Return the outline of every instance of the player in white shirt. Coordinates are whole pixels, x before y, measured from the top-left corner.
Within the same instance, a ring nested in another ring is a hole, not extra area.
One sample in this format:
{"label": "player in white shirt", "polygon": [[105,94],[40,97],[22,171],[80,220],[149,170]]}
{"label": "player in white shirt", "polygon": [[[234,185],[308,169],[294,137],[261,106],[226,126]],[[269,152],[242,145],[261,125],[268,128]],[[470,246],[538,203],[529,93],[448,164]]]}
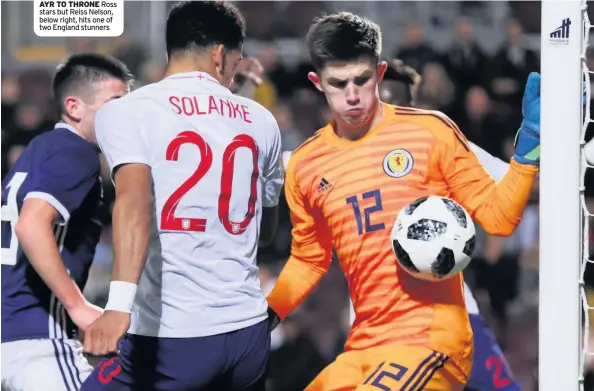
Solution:
{"label": "player in white shirt", "polygon": [[252,100],[234,95],[229,90],[237,66],[241,60],[245,28],[243,18],[234,6],[224,1],[179,2],[168,15],[166,38],[169,63],[164,80],[137,90],[99,111],[96,120],[96,132],[99,144],[111,169],[116,191],[113,219],[115,260],[108,301],[104,315],[87,329],[84,346],[86,352],[97,355],[119,351],[118,355],[100,364],[83,385],[81,390],[263,390],[270,342],[267,304],[259,284],[256,262],[258,243],[271,240],[276,226],[276,210],[284,176],[281,163],[280,131],[272,114]]}

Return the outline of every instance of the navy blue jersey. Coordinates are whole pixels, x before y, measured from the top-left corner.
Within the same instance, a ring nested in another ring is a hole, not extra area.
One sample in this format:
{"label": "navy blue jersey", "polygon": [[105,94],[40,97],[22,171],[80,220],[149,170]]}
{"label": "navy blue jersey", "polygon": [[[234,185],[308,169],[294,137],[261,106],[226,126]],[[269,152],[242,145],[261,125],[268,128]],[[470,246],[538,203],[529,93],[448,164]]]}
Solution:
{"label": "navy blue jersey", "polygon": [[99,238],[101,227],[99,216],[102,195],[100,175],[99,148],[77,135],[64,124],[58,124],[55,129],[33,139],[24,151],[2,183],[2,228],[1,232],[2,262],[1,277],[2,283],[1,292],[2,342],[29,339],[48,338],[52,339],[73,338],[76,329],[62,305],[36,272],[19,246],[14,228],[25,198],[37,198],[49,202],[61,214],[61,220],[55,223],[54,230],[63,261],[72,278],[82,290],[86,282]]}

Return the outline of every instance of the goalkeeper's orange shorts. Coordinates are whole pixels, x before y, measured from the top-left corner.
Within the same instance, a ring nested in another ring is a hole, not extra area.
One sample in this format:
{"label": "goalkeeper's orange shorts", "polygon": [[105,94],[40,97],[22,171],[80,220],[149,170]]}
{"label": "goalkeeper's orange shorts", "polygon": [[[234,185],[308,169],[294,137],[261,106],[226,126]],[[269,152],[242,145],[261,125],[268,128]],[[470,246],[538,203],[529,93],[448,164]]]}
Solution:
{"label": "goalkeeper's orange shorts", "polygon": [[421,347],[397,345],[389,345],[357,351],[349,351],[341,354],[315,378],[305,391],[439,391],[462,391],[470,374],[463,371],[443,354]]}

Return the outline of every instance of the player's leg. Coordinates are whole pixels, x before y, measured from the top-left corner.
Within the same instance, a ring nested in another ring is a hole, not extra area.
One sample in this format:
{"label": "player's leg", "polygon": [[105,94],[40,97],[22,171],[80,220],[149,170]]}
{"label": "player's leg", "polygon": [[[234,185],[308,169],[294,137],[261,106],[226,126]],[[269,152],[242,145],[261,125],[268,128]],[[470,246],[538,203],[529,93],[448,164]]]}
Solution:
{"label": "player's leg", "polygon": [[470,314],[470,320],[474,335],[474,357],[471,378],[467,386],[470,389],[476,391],[520,391],[520,387],[513,377],[511,371],[493,334],[486,324],[484,320],[480,315]]}
{"label": "player's leg", "polygon": [[133,367],[131,364],[131,353],[133,349],[130,335],[127,334],[119,344],[120,352],[117,356],[106,358],[100,361],[91,374],[84,382],[79,391],[115,390],[120,391],[133,390],[135,384]]}
{"label": "player's leg", "polygon": [[3,357],[1,361],[2,391],[35,391],[39,390],[56,391],[77,391],[86,377],[91,373],[92,369],[82,354],[82,345],[76,340],[57,340],[42,339],[38,340],[26,340],[3,343],[1,348]]}
{"label": "player's leg", "polygon": [[268,318],[258,324],[224,334],[225,342],[225,359],[226,363],[225,367],[230,369],[222,373],[218,381],[209,387],[209,390],[218,391],[218,390],[237,391],[265,391],[267,369],[270,347],[271,331]]}
{"label": "player's leg", "polygon": [[161,338],[127,334],[119,345],[120,354],[116,357],[103,361],[86,380],[80,391],[94,391],[98,390],[111,391],[146,390],[158,391],[203,389],[211,385],[225,369],[225,334],[205,337],[189,338]]}
{"label": "player's leg", "polygon": [[365,351],[364,361],[365,379],[355,390],[360,391],[399,390],[412,391],[462,391],[466,382],[462,371],[445,355],[423,347],[401,346],[392,345],[369,349]]}
{"label": "player's leg", "polygon": [[355,389],[364,379],[364,374],[362,369],[361,352],[357,351],[350,351],[340,354],[334,361],[320,372],[312,382],[306,387],[305,391],[350,391]]}

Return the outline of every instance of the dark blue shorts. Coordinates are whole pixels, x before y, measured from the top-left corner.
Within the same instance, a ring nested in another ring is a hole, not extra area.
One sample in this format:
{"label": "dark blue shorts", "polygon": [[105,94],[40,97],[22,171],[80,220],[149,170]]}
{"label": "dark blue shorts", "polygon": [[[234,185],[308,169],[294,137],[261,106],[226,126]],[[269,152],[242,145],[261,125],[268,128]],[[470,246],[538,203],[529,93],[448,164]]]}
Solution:
{"label": "dark blue shorts", "polygon": [[109,390],[120,391],[264,391],[270,344],[270,328],[267,320],[250,327],[223,334],[205,337],[189,338],[158,338],[127,334],[120,344],[120,354],[116,357],[102,361],[82,385],[81,391]]}
{"label": "dark blue shorts", "polygon": [[470,381],[467,386],[468,391],[521,391],[520,387],[512,376],[511,371],[493,334],[486,324],[481,315],[470,314],[470,320],[474,336],[474,349],[473,366]]}

